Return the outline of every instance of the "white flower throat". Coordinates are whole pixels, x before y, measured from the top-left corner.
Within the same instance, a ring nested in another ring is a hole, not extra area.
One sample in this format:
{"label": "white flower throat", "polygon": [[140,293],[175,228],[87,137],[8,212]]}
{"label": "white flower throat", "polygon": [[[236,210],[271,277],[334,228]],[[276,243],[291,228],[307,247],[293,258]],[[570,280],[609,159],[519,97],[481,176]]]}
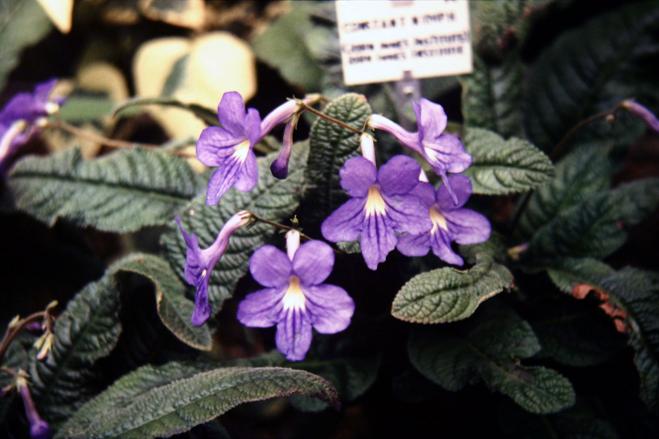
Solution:
{"label": "white flower throat", "polygon": [[237,145],[232,155],[238,160],[241,162],[245,161],[248,155],[250,148],[250,141],[248,140],[244,140],[244,141]]}
{"label": "white flower throat", "polygon": [[304,310],[305,306],[306,299],[301,287],[299,278],[293,274],[290,278],[288,287],[284,296],[282,300],[283,302],[283,309],[286,310],[298,310],[296,309]]}
{"label": "white flower throat", "polygon": [[443,231],[448,231],[448,226],[446,218],[442,214],[436,206],[430,207],[429,213],[430,219],[432,223],[431,235],[434,235],[440,227]]}
{"label": "white flower throat", "polygon": [[384,215],[386,211],[386,204],[377,186],[374,185],[369,188],[366,201],[364,208],[366,217],[369,217],[373,215]]}

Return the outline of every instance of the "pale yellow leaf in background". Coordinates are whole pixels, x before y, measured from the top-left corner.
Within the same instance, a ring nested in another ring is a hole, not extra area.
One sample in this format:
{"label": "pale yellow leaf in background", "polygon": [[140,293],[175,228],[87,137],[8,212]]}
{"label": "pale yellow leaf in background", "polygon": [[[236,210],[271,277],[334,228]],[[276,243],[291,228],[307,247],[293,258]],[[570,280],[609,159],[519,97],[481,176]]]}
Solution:
{"label": "pale yellow leaf in background", "polygon": [[[254,56],[249,45],[240,39],[226,32],[214,32],[192,39],[178,37],[160,38],[146,42],[137,52],[133,61],[133,70],[137,95],[141,97],[157,97],[168,91],[168,95],[184,102],[195,103],[215,109],[223,93],[227,91],[239,91],[246,101],[256,93],[256,73]],[[176,138],[197,137],[205,126],[200,120],[186,111],[174,108],[154,107],[148,109],[149,113],[159,122],[171,137]]]}
{"label": "pale yellow leaf in background", "polygon": [[36,0],[53,23],[61,33],[67,33],[71,30],[72,22],[72,16],[74,1],[72,0]]}
{"label": "pale yellow leaf in background", "polygon": [[115,102],[121,102],[127,99],[129,95],[127,85],[122,73],[114,66],[105,62],[94,62],[80,68],[77,73],[77,81],[79,88],[90,91],[103,93],[109,96]]}

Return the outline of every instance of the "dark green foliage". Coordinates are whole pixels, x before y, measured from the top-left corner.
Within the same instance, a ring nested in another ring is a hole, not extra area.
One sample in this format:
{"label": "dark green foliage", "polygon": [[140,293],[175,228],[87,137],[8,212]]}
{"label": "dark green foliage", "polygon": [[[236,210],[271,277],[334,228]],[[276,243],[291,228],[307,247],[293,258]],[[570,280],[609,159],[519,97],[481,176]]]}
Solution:
{"label": "dark green foliage", "polygon": [[[201,195],[187,205],[180,215],[184,228],[198,236],[200,246],[205,249],[214,241],[222,226],[232,215],[241,210],[248,210],[262,218],[277,222],[286,221],[295,211],[304,191],[304,178],[308,149],[306,143],[299,143],[293,146],[294,150],[287,179],[279,180],[272,176],[269,168],[277,153],[259,159],[259,184],[249,193],[240,192],[234,189],[224,195],[219,206],[206,206],[205,195]],[[209,290],[210,298],[216,310],[226,298],[231,297],[236,284],[247,272],[249,258],[254,250],[265,243],[273,232],[272,226],[257,223],[249,227],[243,228],[232,235],[227,251],[212,273]],[[177,228],[173,228],[161,238],[166,251],[166,256],[174,270],[181,276],[184,271],[185,259],[185,245],[182,237]]]}
{"label": "dark green foliage", "polygon": [[57,319],[54,331],[55,342],[52,349],[45,360],[39,361],[33,352],[30,361],[29,372],[35,399],[40,411],[49,422],[58,424],[74,413],[84,402],[94,396],[98,391],[96,383],[98,376],[93,367],[96,361],[110,354],[117,342],[121,331],[121,323],[119,319],[120,297],[112,276],[105,276],[101,280],[89,284],[67,305],[66,309]]}
{"label": "dark green foliage", "polygon": [[640,1],[593,19],[584,25],[566,32],[558,38],[551,48],[542,55],[533,69],[525,102],[525,128],[530,139],[545,151],[549,151],[567,132],[581,120],[593,114],[611,108],[624,97],[635,97],[642,101],[656,102],[655,74],[646,69],[640,69],[641,65],[649,66],[659,55],[653,34],[657,29],[659,6],[654,2]]}
{"label": "dark green foliage", "polygon": [[[307,194],[308,205],[305,205],[304,219],[323,219],[339,206],[347,198],[339,183],[339,171],[347,159],[357,155],[360,142],[359,135],[319,118],[312,124],[309,142],[310,149],[307,169],[305,176],[309,190]],[[362,129],[365,125],[368,117],[372,112],[365,96],[351,93],[342,96],[332,101],[324,108],[323,112],[344,122],[357,129]]]}
{"label": "dark green foliage", "polygon": [[51,225],[61,218],[82,226],[91,226],[103,231],[122,232],[134,231],[146,226],[166,224],[173,215],[198,193],[202,186],[201,179],[182,158],[158,150],[136,149],[118,151],[97,159],[84,160],[78,148],[71,148],[47,157],[29,157],[19,162],[11,172],[9,184],[14,194],[18,208]]}
{"label": "dark green foliage", "polygon": [[471,178],[474,193],[478,194],[497,195],[528,191],[537,187],[548,181],[553,175],[553,166],[549,158],[527,141],[514,137],[506,141],[494,132],[478,128],[470,128],[467,132],[464,139],[467,150],[472,156],[473,160],[472,164],[465,173]]}
{"label": "dark green foliage", "polygon": [[189,430],[193,426],[206,422],[243,403],[263,400],[275,397],[302,395],[314,396],[334,404],[337,400],[336,391],[327,381],[307,372],[277,367],[230,367],[215,369],[173,362],[159,367],[145,366],[115,382],[112,386],[80,409],[58,432],[57,438],[145,438],[166,436]]}
{"label": "dark green foliage", "polygon": [[461,79],[462,95],[462,113],[467,127],[477,127],[489,129],[505,137],[521,134],[521,105],[522,91],[519,85],[523,77],[523,67],[516,52],[506,57],[500,65],[490,65],[478,56],[474,56],[474,70],[472,74]]}
{"label": "dark green foliage", "polygon": [[167,97],[159,97],[155,98],[135,98],[127,101],[116,107],[113,114],[116,117],[132,114],[141,107],[153,105],[160,106],[166,106],[178,108],[189,111],[202,121],[208,125],[218,125],[217,113],[213,110],[194,103],[184,103],[176,99]]}
{"label": "dark green foliage", "polygon": [[178,339],[194,348],[207,351],[211,350],[212,342],[210,331],[207,325],[196,327],[191,324],[191,317],[194,306],[193,302],[185,297],[186,288],[167,261],[156,256],[145,254],[132,254],[115,263],[109,271],[116,273],[121,272],[132,272],[148,278],[154,285],[156,298],[157,310],[162,322]]}
{"label": "dark green foliage", "polygon": [[411,362],[424,376],[447,390],[456,391],[481,380],[491,389],[507,395],[523,408],[531,413],[553,413],[570,406],[574,403],[575,395],[570,382],[558,372],[542,366],[527,366],[520,364],[519,360],[531,357],[540,351],[540,345],[530,325],[509,309],[494,309],[488,308],[474,318],[469,331],[461,335],[451,335],[434,327],[424,328],[415,328],[410,337],[408,347]]}

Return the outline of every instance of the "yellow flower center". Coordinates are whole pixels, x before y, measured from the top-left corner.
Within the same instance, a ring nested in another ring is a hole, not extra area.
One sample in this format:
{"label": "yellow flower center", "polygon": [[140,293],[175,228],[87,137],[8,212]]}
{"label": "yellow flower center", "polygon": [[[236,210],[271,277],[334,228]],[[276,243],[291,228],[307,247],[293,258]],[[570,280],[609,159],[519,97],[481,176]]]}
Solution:
{"label": "yellow flower center", "polygon": [[249,140],[245,140],[239,144],[235,147],[235,151],[233,153],[233,157],[234,157],[241,162],[245,161],[248,155],[250,148],[250,142]]}
{"label": "yellow flower center", "polygon": [[288,288],[283,298],[283,306],[284,310],[294,309],[305,309],[305,297],[301,287],[299,278],[296,276],[291,276],[290,279]]}
{"label": "yellow flower center", "polygon": [[367,217],[374,215],[381,215],[385,214],[386,208],[386,204],[379,190],[376,186],[371,186],[368,191],[366,202],[364,209]]}
{"label": "yellow flower center", "polygon": [[436,233],[439,228],[443,229],[444,231],[448,231],[448,225],[446,219],[442,214],[435,206],[430,208],[429,213],[432,224],[432,228],[430,233],[433,235]]}

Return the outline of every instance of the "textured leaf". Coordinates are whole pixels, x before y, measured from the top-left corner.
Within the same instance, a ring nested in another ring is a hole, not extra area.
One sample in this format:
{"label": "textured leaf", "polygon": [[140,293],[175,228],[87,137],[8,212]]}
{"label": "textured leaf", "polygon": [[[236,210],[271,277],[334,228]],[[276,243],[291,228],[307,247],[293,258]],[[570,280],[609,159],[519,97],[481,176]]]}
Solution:
{"label": "textured leaf", "polygon": [[[309,141],[310,150],[306,175],[309,191],[306,197],[309,201],[308,212],[303,216],[306,218],[323,219],[339,206],[347,198],[339,183],[339,171],[347,159],[357,155],[359,147],[359,135],[319,118],[312,124]],[[323,112],[348,124],[358,129],[363,129],[367,118],[371,113],[370,107],[363,95],[348,93],[332,101],[324,108]]]}
{"label": "textured leaf", "polygon": [[429,379],[447,390],[454,391],[460,390],[468,384],[481,380],[490,388],[508,396],[524,409],[533,413],[553,413],[573,404],[575,396],[570,382],[556,371],[544,367],[519,365],[518,360],[530,357],[540,350],[540,346],[529,324],[509,310],[503,310],[477,317],[476,328],[461,337],[443,333],[432,327],[414,329],[409,339],[408,348],[411,362],[419,372]]}
{"label": "textured leaf", "polygon": [[532,195],[526,208],[521,214],[517,231],[519,236],[527,239],[543,226],[551,221],[560,213],[585,201],[594,194],[609,188],[613,169],[612,163],[607,156],[607,151],[596,145],[592,147],[579,148],[562,160],[556,167],[556,175],[550,184],[541,186]]}
{"label": "textured leaf", "polygon": [[264,32],[256,37],[252,43],[255,54],[262,61],[279,71],[283,78],[292,84],[300,86],[308,92],[319,90],[323,76],[323,72],[315,61],[306,43],[306,36],[314,30],[310,18],[311,8],[309,2],[300,2],[292,6],[291,11],[275,20]]}
{"label": "textured leaf", "polygon": [[473,192],[477,194],[498,195],[527,191],[535,188],[548,181],[553,175],[553,166],[549,158],[527,141],[514,137],[507,140],[488,130],[476,128],[472,128],[467,131],[465,138],[465,144],[468,151],[473,156],[473,163],[465,173],[472,179]]}
{"label": "textured leaf", "polygon": [[[659,319],[656,314],[659,307],[659,274],[630,268],[615,271],[602,262],[587,259],[582,261],[568,260],[552,269],[552,278],[559,276],[557,284],[566,291],[576,284],[588,284],[606,293],[611,303],[625,310],[627,317],[625,324],[629,337],[629,343],[635,350],[635,363],[641,379],[640,388],[641,397],[650,408],[656,411],[659,407]],[[570,265],[577,268],[570,269]]]}
{"label": "textured leaf", "polygon": [[570,294],[574,286],[578,284],[586,283],[595,285],[603,278],[613,273],[615,271],[606,264],[598,260],[590,258],[561,258],[553,261],[551,267],[547,269],[548,274],[553,283],[563,292]]}
{"label": "textured leaf", "polygon": [[[337,390],[341,403],[350,402],[365,393],[375,382],[380,363],[379,355],[369,357],[339,358],[328,360],[310,360],[291,364],[292,367],[302,369],[324,378],[330,382]],[[292,398],[293,406],[305,411],[319,411],[328,407],[327,403],[315,398],[303,396],[296,396]]]}
{"label": "textured leaf", "polygon": [[531,15],[552,0],[502,0],[498,1],[477,1],[469,3],[471,16],[473,38],[475,50],[481,55],[493,59],[500,59],[518,44],[524,42],[531,20]]}
{"label": "textured leaf", "polygon": [[1,0],[0,5],[0,89],[4,89],[6,78],[18,62],[21,51],[25,48],[41,40],[52,28],[50,20],[36,1],[14,0]]}
{"label": "textured leaf", "polygon": [[[249,193],[232,190],[223,196],[221,203],[217,206],[206,206],[205,195],[201,195],[187,205],[181,215],[181,219],[185,228],[199,237],[201,247],[206,248],[214,241],[222,226],[232,215],[241,210],[248,210],[262,218],[280,222],[284,221],[292,215],[297,208],[304,191],[304,178],[308,149],[306,143],[296,143],[294,147],[290,163],[288,179],[278,180],[271,175],[269,168],[277,153],[258,159],[259,173],[259,184]],[[214,306],[219,307],[223,301],[231,296],[238,280],[246,274],[248,269],[248,260],[254,250],[265,243],[274,231],[271,226],[256,222],[252,227],[240,229],[232,235],[227,250],[213,271],[210,280],[209,294]],[[162,241],[166,250],[166,256],[175,271],[182,277],[185,264],[185,245],[181,235],[175,227],[163,237]]]}
{"label": "textured leaf", "polygon": [[[593,19],[587,23],[563,34],[540,58],[532,73],[527,93],[525,115],[525,128],[530,139],[545,151],[553,147],[578,122],[595,113],[611,108],[619,101],[632,95],[642,101],[657,97],[655,84],[656,70],[648,71],[648,65],[655,65],[659,52],[653,33],[658,27],[659,8],[655,2],[640,2],[614,10],[608,14]],[[645,77],[633,73],[635,66],[643,66]]]}
{"label": "textured leaf", "polygon": [[568,257],[605,257],[621,246],[626,240],[625,228],[639,222],[656,209],[659,202],[659,179],[644,179],[625,184],[613,190],[594,194],[584,201],[560,213],[536,232],[530,242],[529,249],[524,255],[530,260],[540,261],[544,264],[552,264],[551,260],[557,256]]}
{"label": "textured leaf", "polygon": [[653,412],[659,411],[659,318],[657,314],[659,307],[659,274],[630,268],[625,268],[603,279],[599,283],[601,289],[613,296],[628,314],[627,326],[629,330],[629,342],[635,351],[634,361],[640,376],[640,394],[641,398]]}
{"label": "textured leaf", "polygon": [[168,262],[156,256],[145,254],[132,254],[116,262],[109,270],[115,273],[123,271],[136,273],[149,279],[153,284],[155,288],[158,315],[165,326],[180,340],[193,348],[209,351],[212,347],[212,340],[210,331],[207,325],[196,327],[191,324],[191,317],[194,306],[193,302],[185,297],[186,287],[172,270]]}
{"label": "textured leaf", "polygon": [[462,109],[465,125],[470,128],[477,127],[488,129],[506,137],[514,135],[520,135],[522,131],[521,122],[521,106],[522,88],[520,87],[523,71],[522,65],[516,53],[507,56],[500,65],[490,65],[478,56],[474,56],[474,69],[472,74],[465,76],[461,79],[462,93]]}
{"label": "textured leaf", "polygon": [[608,360],[622,349],[625,343],[623,336],[616,331],[614,323],[604,312],[589,302],[577,301],[570,297],[566,297],[561,300],[555,300],[543,302],[539,305],[540,315],[530,321],[542,347],[541,357],[549,357],[562,364],[578,367],[598,365]]}
{"label": "textured leaf", "polygon": [[604,418],[597,417],[589,408],[581,406],[578,402],[575,407],[570,408],[559,413],[546,416],[535,416],[525,412],[511,405],[500,411],[498,419],[506,438],[525,439],[619,439],[614,426]]}
{"label": "textured leaf", "polygon": [[107,276],[100,280],[89,284],[70,301],[65,310],[56,320],[54,331],[55,342],[52,349],[44,361],[38,361],[34,356],[30,363],[30,376],[37,406],[48,421],[54,423],[62,422],[87,400],[97,393],[96,383],[97,373],[93,371],[92,367],[96,361],[108,355],[116,345],[121,331],[121,324],[119,319],[120,299],[113,277]]}
{"label": "textured leaf", "polygon": [[194,426],[208,421],[243,403],[294,395],[305,395],[314,396],[332,403],[336,403],[336,392],[326,380],[304,371],[274,367],[232,367],[204,370],[192,365],[177,363],[169,363],[161,367],[145,366],[121,378],[108,389],[80,409],[58,432],[58,438],[146,438],[167,436],[186,431]]}
{"label": "textured leaf", "polygon": [[445,323],[464,319],[472,315],[481,303],[499,293],[505,288],[511,285],[513,280],[512,275],[505,267],[490,260],[486,260],[467,270],[457,270],[449,267],[437,269],[417,275],[411,279],[403,286],[394,299],[391,312],[394,317],[408,322],[429,324],[438,323]]}
{"label": "textured leaf", "polygon": [[196,195],[201,185],[201,180],[183,159],[161,151],[140,149],[122,150],[97,159],[85,161],[77,147],[46,157],[29,157],[19,162],[12,171],[9,182],[14,194],[18,208],[52,225],[61,217],[82,226],[92,226],[100,230],[115,232],[131,232],[146,226],[164,224],[170,221],[175,213]]}
{"label": "textured leaf", "polygon": [[217,113],[213,110],[194,103],[185,103],[170,97],[157,97],[155,98],[137,98],[131,99],[123,103],[114,109],[113,116],[118,117],[131,114],[141,107],[152,105],[163,106],[168,106],[178,108],[189,111],[199,119],[208,125],[218,125]]}

